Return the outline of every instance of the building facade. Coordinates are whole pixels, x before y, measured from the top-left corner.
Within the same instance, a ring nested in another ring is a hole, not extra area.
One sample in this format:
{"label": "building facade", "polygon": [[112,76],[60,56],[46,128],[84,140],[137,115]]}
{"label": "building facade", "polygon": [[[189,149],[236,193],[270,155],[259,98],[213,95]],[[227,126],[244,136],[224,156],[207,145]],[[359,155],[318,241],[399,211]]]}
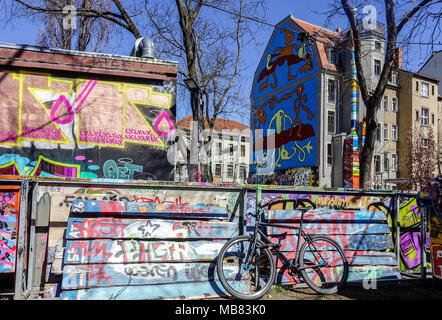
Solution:
{"label": "building facade", "polygon": [[151,58],[71,51],[5,43],[0,43],[0,175],[136,180],[173,180],[173,163],[168,163],[167,154],[169,139],[175,128],[176,102],[176,80],[179,63]]}
{"label": "building facade", "polygon": [[[350,32],[338,29],[334,32],[289,16],[277,25],[262,56],[255,74],[251,95],[251,118],[253,158],[251,165],[252,181],[262,182],[266,179],[252,179],[256,175],[277,177],[282,181],[297,180],[300,186],[321,186],[344,187],[344,178],[349,169],[344,156],[346,138],[350,132],[352,115],[351,92],[352,79],[350,49]],[[376,115],[378,124],[372,167],[372,186],[376,188],[389,189],[397,187],[398,179],[408,177],[405,166],[407,155],[404,145],[406,132],[414,123],[409,115],[419,109],[420,117],[429,120],[436,136],[441,117],[437,107],[437,80],[419,73],[412,73],[402,70],[402,52],[398,48],[398,60],[392,72]],[[369,92],[374,91],[378,83],[385,60],[385,26],[379,23],[365,30],[360,23],[362,65]],[[364,138],[363,126],[366,109],[359,91],[356,116],[360,151]],[[419,97],[411,91],[411,83],[415,78],[426,78],[419,90]],[[289,174],[309,170],[314,173],[307,179],[293,179]],[[440,67],[440,54],[433,56]],[[422,90],[428,93],[428,97],[422,98]],[[305,41],[306,34],[310,35],[311,41]],[[408,79],[407,73],[413,75]]]}
{"label": "building facade", "polygon": [[[399,79],[401,88],[400,93],[400,102],[399,133],[401,138],[399,140],[399,173],[402,178],[409,178],[409,170],[407,164],[410,151],[407,136],[412,135],[414,140],[418,139],[418,146],[420,142],[422,147],[428,146],[431,138],[436,147],[441,143],[438,140],[438,129],[439,120],[442,116],[438,107],[438,80],[432,77],[419,73],[415,73],[404,70],[399,70]],[[433,169],[433,173],[437,175],[437,165]]]}
{"label": "building facade", "polygon": [[[213,178],[213,182],[226,183],[246,183],[249,174],[250,154],[250,128],[247,126],[236,121],[223,119],[216,119],[213,130],[206,129],[201,132],[200,137],[200,144],[201,148],[200,157],[200,163],[204,164],[208,164],[208,170],[210,170]],[[175,154],[175,181],[187,181],[188,177],[187,172],[187,162],[179,144],[177,142]],[[177,133],[184,143],[185,148],[190,150],[190,145],[192,134],[192,115],[177,122]],[[206,143],[211,136],[210,142]],[[210,156],[206,155],[210,152]],[[200,168],[205,168],[201,165]]]}

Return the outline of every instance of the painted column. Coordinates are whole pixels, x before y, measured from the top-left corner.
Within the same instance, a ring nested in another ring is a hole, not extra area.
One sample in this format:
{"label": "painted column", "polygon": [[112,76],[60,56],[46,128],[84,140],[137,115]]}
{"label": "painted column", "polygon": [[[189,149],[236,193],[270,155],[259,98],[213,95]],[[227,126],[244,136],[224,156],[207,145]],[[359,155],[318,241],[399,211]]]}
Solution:
{"label": "painted column", "polygon": [[351,32],[352,41],[351,54],[351,70],[352,74],[351,97],[351,130],[345,141],[344,154],[345,161],[344,162],[344,187],[359,188],[359,141],[357,131],[358,98],[358,92],[356,79],[357,75],[355,60],[353,37]]}

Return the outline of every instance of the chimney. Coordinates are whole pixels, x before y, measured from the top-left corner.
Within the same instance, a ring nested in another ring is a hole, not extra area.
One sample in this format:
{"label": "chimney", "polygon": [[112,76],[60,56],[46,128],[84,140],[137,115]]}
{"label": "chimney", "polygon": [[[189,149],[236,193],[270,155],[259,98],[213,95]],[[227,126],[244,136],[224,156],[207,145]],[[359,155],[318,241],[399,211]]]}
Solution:
{"label": "chimney", "polygon": [[154,45],[152,39],[150,38],[141,37],[136,40],[134,46],[130,55],[133,56],[151,59],[154,59]]}
{"label": "chimney", "polygon": [[396,68],[398,69],[402,69],[402,48],[398,48],[400,47],[396,48],[396,51],[397,59],[395,63]]}

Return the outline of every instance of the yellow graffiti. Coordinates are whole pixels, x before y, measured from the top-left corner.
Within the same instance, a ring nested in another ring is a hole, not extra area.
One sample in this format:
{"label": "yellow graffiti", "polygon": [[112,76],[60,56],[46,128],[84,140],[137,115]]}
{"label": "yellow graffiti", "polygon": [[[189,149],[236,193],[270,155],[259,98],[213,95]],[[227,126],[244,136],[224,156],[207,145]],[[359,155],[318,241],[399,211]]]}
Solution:
{"label": "yellow graffiti", "polygon": [[[20,146],[23,141],[30,141],[59,144],[68,144],[73,142],[65,134],[58,123],[52,119],[51,110],[48,104],[60,96],[79,97],[83,84],[92,80],[83,78],[69,79],[54,77],[48,73],[33,72],[22,70],[18,72],[1,71],[5,74],[10,74],[12,79],[18,81],[18,116],[9,131],[15,131],[16,136],[14,140],[10,139],[0,142],[0,145]],[[91,141],[85,140],[80,140],[80,129],[88,129],[91,123],[95,124],[95,131],[100,129],[99,121],[94,122],[86,116],[92,114],[96,117],[100,116],[97,111],[83,107],[73,113],[73,121],[76,126],[76,144],[82,144],[97,145],[118,148],[125,148],[125,143],[145,144],[165,148],[164,140],[158,135],[141,110],[145,105],[165,109],[171,109],[173,94],[154,91],[151,86],[126,83],[97,80],[96,86],[115,86],[116,90],[112,92],[112,97],[100,95],[99,91],[94,94],[94,90],[90,91],[91,95],[86,97],[84,101],[100,106],[101,99],[111,100],[116,92],[117,97],[121,97],[120,102],[114,99],[116,108],[108,111],[110,117],[116,117],[119,122],[112,127],[121,139],[121,144],[114,144],[96,140]],[[126,139],[127,122],[130,113],[132,123],[137,125],[130,129],[146,131],[151,139],[147,141],[140,139]],[[56,138],[49,134],[39,135],[25,134],[31,133],[35,130],[53,130],[57,132]],[[35,85],[28,85],[28,82],[41,82],[42,78],[47,82],[47,88],[40,88]],[[27,101],[30,95],[38,104],[33,104]],[[44,110],[43,114],[34,108],[38,105]],[[29,129],[23,127],[25,121],[30,121]],[[129,91],[134,95],[128,96]],[[74,105],[70,106],[75,109]],[[114,125],[110,123],[106,125]]]}
{"label": "yellow graffiti", "polygon": [[79,178],[80,176],[81,165],[69,164],[68,164],[51,160],[41,155],[39,155],[37,162],[33,170],[28,174],[26,175],[33,176],[34,176],[42,161],[48,162],[48,163],[64,167],[75,168],[76,170],[76,177]]}

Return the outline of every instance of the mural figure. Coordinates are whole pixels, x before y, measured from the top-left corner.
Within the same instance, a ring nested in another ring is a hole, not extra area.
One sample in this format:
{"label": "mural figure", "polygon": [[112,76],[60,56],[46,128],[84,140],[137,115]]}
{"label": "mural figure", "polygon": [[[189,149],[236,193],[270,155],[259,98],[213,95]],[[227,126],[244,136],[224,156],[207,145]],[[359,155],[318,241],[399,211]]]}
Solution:
{"label": "mural figure", "polygon": [[[294,35],[293,31],[284,28],[279,32],[284,33],[285,46],[276,48],[272,54],[268,54],[266,58],[267,60],[265,68],[259,73],[258,82],[262,81],[265,77],[265,81],[259,86],[259,92],[268,86],[269,75],[273,75],[274,83],[270,84],[271,88],[276,88],[278,84],[276,73],[276,68],[283,65],[287,61],[288,75],[288,81],[294,80],[297,77],[298,73],[291,75],[291,66],[303,62],[306,63],[300,67],[299,72],[307,72],[313,69],[311,54],[306,52],[307,39],[301,35],[298,37],[299,49],[294,42]],[[298,52],[293,55],[293,51]],[[275,61],[271,59],[276,58]]]}

